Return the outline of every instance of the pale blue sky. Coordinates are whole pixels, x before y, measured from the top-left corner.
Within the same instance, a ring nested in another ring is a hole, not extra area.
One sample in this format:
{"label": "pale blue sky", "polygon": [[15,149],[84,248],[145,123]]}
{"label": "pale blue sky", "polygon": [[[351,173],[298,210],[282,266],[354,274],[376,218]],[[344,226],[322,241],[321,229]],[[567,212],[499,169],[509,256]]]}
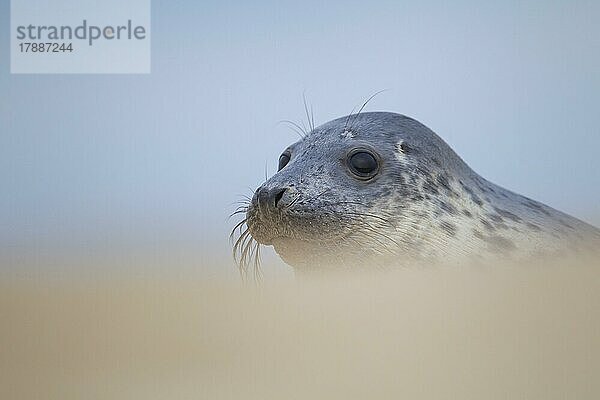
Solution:
{"label": "pale blue sky", "polygon": [[152,2],[152,73],[148,75],[9,75],[9,1],[0,1],[0,141],[0,261],[6,269],[23,263],[60,264],[59,256],[84,260],[91,255],[106,259],[148,251],[206,257],[206,249],[214,249],[215,257],[228,257],[227,216],[239,194],[249,193],[264,177],[265,163],[273,173],[280,151],[297,138],[293,132],[277,121],[303,119],[302,92],[313,106],[318,123],[349,113],[353,107],[378,90],[386,89],[367,109],[395,111],[417,118],[442,136],[474,169],[490,180],[599,225],[600,221],[600,111],[600,2],[588,1],[491,2],[483,7],[479,2],[259,2]]}

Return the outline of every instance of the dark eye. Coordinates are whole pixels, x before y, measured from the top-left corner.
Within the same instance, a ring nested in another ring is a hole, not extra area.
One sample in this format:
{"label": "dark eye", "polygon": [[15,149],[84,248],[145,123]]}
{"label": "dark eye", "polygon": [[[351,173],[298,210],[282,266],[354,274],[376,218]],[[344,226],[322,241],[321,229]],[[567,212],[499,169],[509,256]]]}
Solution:
{"label": "dark eye", "polygon": [[279,158],[278,171],[280,171],[289,163],[290,159],[290,154],[287,153],[283,153]]}
{"label": "dark eye", "polygon": [[351,172],[361,179],[369,179],[376,175],[377,171],[378,173],[379,166],[378,162],[374,155],[367,151],[363,150],[359,150],[354,152],[349,155],[348,160],[348,164]]}

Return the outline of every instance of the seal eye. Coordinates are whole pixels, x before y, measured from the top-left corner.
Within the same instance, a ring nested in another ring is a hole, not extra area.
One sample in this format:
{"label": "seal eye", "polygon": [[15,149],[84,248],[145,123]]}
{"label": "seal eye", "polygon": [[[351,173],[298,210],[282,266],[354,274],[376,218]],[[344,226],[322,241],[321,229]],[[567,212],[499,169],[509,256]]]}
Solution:
{"label": "seal eye", "polygon": [[278,171],[280,171],[289,163],[290,159],[290,155],[287,153],[283,153],[279,158]]}
{"label": "seal eye", "polygon": [[373,177],[378,171],[379,165],[377,160],[375,156],[369,152],[364,150],[360,150],[354,152],[349,155],[348,160],[348,164],[351,172],[361,179],[369,179]]}

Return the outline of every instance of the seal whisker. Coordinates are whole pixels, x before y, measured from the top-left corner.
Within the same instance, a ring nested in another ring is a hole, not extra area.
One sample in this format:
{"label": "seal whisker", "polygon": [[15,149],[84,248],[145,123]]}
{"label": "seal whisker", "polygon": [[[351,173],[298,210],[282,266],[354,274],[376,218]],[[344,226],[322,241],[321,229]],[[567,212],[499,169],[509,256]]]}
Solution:
{"label": "seal whisker", "polygon": [[385,218],[378,215],[371,214],[367,213],[363,213],[346,211],[344,213],[348,215],[357,216],[362,216],[367,217],[374,218],[383,222],[393,227],[395,227],[395,226],[392,222]]}
{"label": "seal whisker", "polygon": [[[352,246],[351,247],[355,249],[357,248],[361,250],[357,253],[353,253],[353,257],[358,257],[358,261],[357,265],[361,268],[371,268],[373,267],[381,271],[386,269],[384,266],[377,262],[373,262],[373,260],[368,257],[367,253],[372,252],[384,257],[390,255],[394,256],[395,254],[389,250],[385,251],[380,250],[378,247],[372,246],[365,248],[364,244],[360,241],[353,237],[347,237],[346,239]],[[372,239],[369,235],[365,235],[365,237]],[[344,263],[345,267],[347,265]]]}
{"label": "seal whisker", "polygon": [[253,270],[253,276],[255,283],[261,282],[262,278],[262,273],[260,267],[260,245],[255,241],[251,239],[249,247],[250,250],[248,254],[249,259],[248,266],[252,262]]}
{"label": "seal whisker", "polygon": [[363,110],[371,100],[379,94],[385,91],[386,91],[386,88],[375,93],[368,98],[362,105],[358,111],[354,116],[350,125],[348,129],[351,130],[353,127],[354,123]]}
{"label": "seal whisker", "polygon": [[304,121],[301,121],[304,131],[307,132],[307,136],[310,132],[306,125]]}
{"label": "seal whisker", "polygon": [[[327,188],[329,189],[326,189],[317,195],[313,197],[306,200],[308,202],[313,202],[319,198],[324,194],[332,190],[330,189],[332,188]],[[295,199],[297,199],[301,196],[299,196]]]}
{"label": "seal whisker", "polygon": [[250,234],[249,229],[246,228],[239,236],[235,242],[234,241],[233,250],[234,259],[236,262],[240,261],[241,253],[247,239]]}
{"label": "seal whisker", "polygon": [[362,235],[379,245],[380,246],[373,246],[372,243],[368,249],[364,249],[370,251],[375,251],[383,255],[384,251],[379,250],[382,249],[386,252],[390,254],[396,254],[391,250],[390,250],[388,246],[374,235],[368,233],[363,231],[361,231],[361,235]]}
{"label": "seal whisker", "polygon": [[229,237],[232,242],[235,235],[236,230],[239,228],[240,235],[242,235],[242,229],[246,223],[247,221],[247,219],[243,219],[243,220],[236,224],[232,230],[229,236]]}
{"label": "seal whisker", "polygon": [[251,199],[252,198],[248,195],[245,195],[241,194],[237,196],[241,198],[242,199],[232,203],[235,204],[239,204],[245,201],[245,202],[250,203]]}
{"label": "seal whisker", "polygon": [[306,95],[305,97],[305,92],[303,92],[303,99],[304,107],[309,127],[311,132],[315,129],[314,122],[314,117],[312,111],[312,105],[310,108],[310,114],[309,112],[309,108],[307,104]]}
{"label": "seal whisker", "polygon": [[245,199],[237,201],[236,201],[230,204],[233,206],[238,205],[248,205],[252,202],[251,201],[250,199]]}
{"label": "seal whisker", "polygon": [[253,267],[253,274],[255,281],[260,281],[262,278],[260,254],[260,244],[253,237],[247,225],[248,218],[245,218],[234,226],[230,234],[230,239],[232,243],[237,231],[239,234],[238,238],[234,242],[232,251],[234,260],[238,267],[239,272],[243,280],[245,280],[248,274],[248,270],[251,264]]}
{"label": "seal whisker", "polygon": [[[398,242],[389,236],[381,232],[367,224],[367,226],[363,226],[364,231],[361,233],[367,235],[366,232],[370,232],[369,237],[374,240],[375,240],[383,246],[383,248],[391,254],[397,254],[389,248],[389,243],[387,243],[385,241],[391,242],[398,248],[400,246]],[[385,239],[384,243],[381,240]],[[383,238],[380,240],[378,238]]]}
{"label": "seal whisker", "polygon": [[264,182],[267,182],[268,178],[268,161],[265,161],[265,168],[264,175],[265,173],[265,178]]}
{"label": "seal whisker", "polygon": [[372,232],[374,234],[384,238],[390,241],[399,247],[400,245],[397,241],[386,234],[381,232],[374,227],[367,223],[367,224],[368,225],[363,227],[368,231]]}
{"label": "seal whisker", "polygon": [[343,131],[344,133],[347,132],[348,128],[348,123],[354,112],[357,107],[358,106],[354,106],[351,111],[347,116],[345,122]]}
{"label": "seal whisker", "polygon": [[[341,202],[329,203],[327,204],[331,205],[350,204],[363,206],[365,204],[364,203],[348,201],[339,201]],[[384,218],[379,215],[367,214],[362,213],[362,215],[366,215],[371,216],[375,218],[381,219],[383,221],[390,224],[390,225],[394,226],[390,221]],[[379,211],[383,214],[387,214],[386,215],[388,214],[383,211]]]}
{"label": "seal whisker", "polygon": [[286,123],[293,131],[299,135],[301,139],[305,138],[307,136],[307,132],[298,124],[290,120],[282,120],[278,122],[281,123]]}
{"label": "seal whisker", "polygon": [[231,216],[235,215],[241,210],[245,210],[247,211],[250,205],[250,201],[244,200],[242,201],[237,201],[231,204],[233,206],[237,206],[232,214],[229,215],[229,218],[231,218]]}
{"label": "seal whisker", "polygon": [[298,195],[298,196],[295,197],[290,204],[287,205],[286,208],[290,208],[294,206],[298,201],[298,200],[302,197]]}
{"label": "seal whisker", "polygon": [[236,215],[241,214],[245,214],[247,212],[248,208],[249,207],[241,207],[243,208],[239,208],[228,216],[228,219],[230,219]]}
{"label": "seal whisker", "polygon": [[248,268],[251,262],[251,252],[253,245],[254,240],[250,234],[244,235],[244,239],[242,241],[242,245],[240,254],[239,263],[240,270],[243,274],[245,278],[246,274],[247,276]]}

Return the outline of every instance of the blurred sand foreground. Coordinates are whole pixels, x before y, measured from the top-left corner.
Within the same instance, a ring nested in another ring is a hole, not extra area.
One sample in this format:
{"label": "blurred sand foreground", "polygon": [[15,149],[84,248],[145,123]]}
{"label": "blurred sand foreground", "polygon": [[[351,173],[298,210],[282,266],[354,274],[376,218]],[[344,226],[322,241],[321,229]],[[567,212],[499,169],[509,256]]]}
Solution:
{"label": "blurred sand foreground", "polygon": [[439,270],[411,271],[338,279],[334,282],[268,283],[259,288],[235,282],[211,280],[75,283],[0,282],[0,399],[393,399],[600,399],[600,270],[599,266],[447,271]]}

